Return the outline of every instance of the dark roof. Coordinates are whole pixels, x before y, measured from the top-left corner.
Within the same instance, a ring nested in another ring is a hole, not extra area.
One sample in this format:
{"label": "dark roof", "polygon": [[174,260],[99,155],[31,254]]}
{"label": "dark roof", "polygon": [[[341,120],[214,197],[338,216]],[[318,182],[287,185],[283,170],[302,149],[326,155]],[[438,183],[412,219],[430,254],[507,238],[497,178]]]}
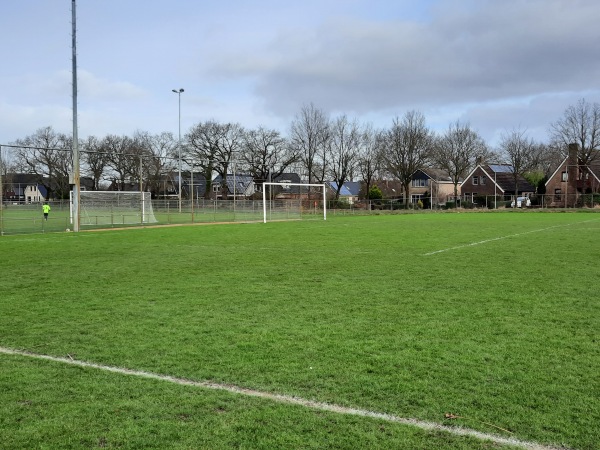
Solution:
{"label": "dark roof", "polygon": [[277,176],[272,179],[272,182],[281,182],[298,183],[302,183],[302,181],[300,177],[297,173],[284,173],[282,174]]}
{"label": "dark roof", "polygon": [[[281,183],[287,183],[304,184],[300,177],[297,173],[284,173],[277,176],[272,179],[272,182]],[[273,192],[278,193],[285,192],[285,194],[299,195],[306,191],[306,188],[303,190],[301,186],[290,186],[286,188],[276,187],[273,190]]]}
{"label": "dark roof", "polygon": [[497,173],[510,173],[512,174],[514,170],[512,165],[504,164],[490,164],[487,166],[489,169],[489,171]]}
{"label": "dark roof", "polygon": [[182,181],[183,179],[182,188],[182,192],[190,192],[190,186],[193,182],[193,192],[195,197],[200,197],[205,195],[206,189],[206,179],[203,173],[195,172],[193,173],[193,181],[192,179],[192,174],[185,172],[187,173],[182,173]]}
{"label": "dark roof", "polygon": [[41,181],[43,177],[39,175],[35,174],[13,173],[9,173],[3,176],[3,183],[16,184],[33,185],[37,185]]}
{"label": "dark roof", "polygon": [[[416,178],[415,175],[423,174],[428,178],[432,179],[438,182],[452,182],[453,180],[451,176],[447,170],[439,168],[424,168],[420,169],[414,172],[412,178]],[[458,182],[462,181],[461,177]]]}
{"label": "dark roof", "polygon": [[[490,176],[491,180],[495,181],[498,186],[506,192],[514,192],[515,184],[512,165],[490,164],[492,165],[482,166],[482,167]],[[525,178],[520,175],[517,178],[517,186],[518,192],[535,192],[535,187],[530,184]]]}
{"label": "dark roof", "polygon": [[[253,176],[246,174],[228,174],[226,180],[227,188],[229,193],[233,194],[235,191],[236,195],[238,194],[242,194],[246,192],[248,188],[253,182]],[[214,184],[219,184],[222,182],[222,178],[219,174],[213,181]]]}

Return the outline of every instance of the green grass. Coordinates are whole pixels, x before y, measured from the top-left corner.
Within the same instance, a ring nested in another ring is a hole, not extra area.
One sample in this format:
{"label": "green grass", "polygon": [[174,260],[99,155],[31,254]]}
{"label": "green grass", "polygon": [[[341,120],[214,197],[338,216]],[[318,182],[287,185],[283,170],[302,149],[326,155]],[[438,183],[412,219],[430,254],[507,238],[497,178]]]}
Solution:
{"label": "green grass", "polygon": [[[510,213],[429,214],[359,217],[330,217],[325,221],[145,229],[90,233],[0,237],[2,288],[0,299],[0,346],[193,379],[211,381],[451,425],[462,425],[488,433],[504,434],[484,422],[511,430],[514,438],[581,449],[598,448],[600,412],[600,311],[598,266],[600,215],[592,213]],[[8,448],[53,447],[200,448],[491,448],[493,444],[381,421],[313,411],[230,394],[78,368],[16,356],[0,355],[0,442],[10,442]],[[469,418],[447,422],[445,411]]]}
{"label": "green grass", "polygon": [[[257,201],[249,207],[242,202],[236,203],[235,209],[232,202],[220,202],[216,204],[209,203],[201,207],[192,208],[188,202],[182,209],[155,206],[153,211],[156,222],[143,224],[144,226],[232,222],[263,222],[263,210]],[[70,216],[69,203],[53,205],[47,221],[43,217],[40,204],[7,205],[0,212],[0,235],[6,235],[63,232],[68,229],[73,229]],[[140,213],[116,211],[111,215],[110,209],[99,211],[88,210],[82,214],[81,230],[136,227],[140,225]],[[289,220],[314,217],[322,220],[322,212],[308,211],[301,212],[290,206],[287,211],[275,210],[269,210],[267,214],[268,220]]]}

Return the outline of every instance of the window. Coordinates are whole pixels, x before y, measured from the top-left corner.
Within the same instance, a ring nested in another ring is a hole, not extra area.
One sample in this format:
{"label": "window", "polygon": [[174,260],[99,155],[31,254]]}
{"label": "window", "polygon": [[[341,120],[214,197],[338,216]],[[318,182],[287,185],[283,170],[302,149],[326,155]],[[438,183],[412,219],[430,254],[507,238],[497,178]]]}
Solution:
{"label": "window", "polygon": [[428,184],[428,180],[426,179],[413,179],[412,182],[412,187],[426,187]]}
{"label": "window", "polygon": [[411,197],[411,202],[414,203],[418,203],[418,201],[423,199],[424,197],[424,195],[422,194],[412,194]]}
{"label": "window", "polygon": [[486,183],[486,176],[483,176],[483,174],[480,178],[480,183],[481,185],[485,185]]}
{"label": "window", "polygon": [[555,201],[556,200],[560,200],[561,198],[561,190],[560,188],[556,188],[554,194]]}
{"label": "window", "polygon": [[479,183],[479,177],[477,176],[473,176],[472,180],[472,184],[474,185],[478,185]]}
{"label": "window", "polygon": [[563,173],[562,171],[562,179],[561,177],[562,182],[564,182],[568,181],[568,172],[564,171]]}
{"label": "window", "polygon": [[218,184],[213,184],[213,192],[216,193],[220,191],[220,187],[222,187]]}

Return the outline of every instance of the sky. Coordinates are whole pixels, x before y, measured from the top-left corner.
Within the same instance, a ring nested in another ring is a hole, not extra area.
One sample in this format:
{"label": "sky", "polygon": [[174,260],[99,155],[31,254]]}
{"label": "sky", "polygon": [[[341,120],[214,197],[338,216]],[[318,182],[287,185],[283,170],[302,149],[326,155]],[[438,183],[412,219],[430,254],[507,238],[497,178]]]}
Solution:
{"label": "sky", "polygon": [[[288,135],[290,125],[303,106],[313,104],[334,118],[342,114],[378,128],[390,127],[394,118],[414,110],[424,113],[429,127],[442,134],[452,122],[469,123],[493,148],[508,131],[521,130],[536,141],[547,142],[550,125],[562,117],[566,108],[583,99],[590,103],[600,103],[600,2],[594,0],[252,0],[77,0],[78,136],[132,135],[138,130],[152,133],[171,132],[177,137],[180,123],[182,136],[195,124],[212,119],[222,122],[236,122],[248,128],[267,127]],[[3,0],[0,4],[0,144],[8,144],[48,126],[61,133],[72,134],[72,0]],[[180,118],[178,94],[171,92],[182,88]]]}

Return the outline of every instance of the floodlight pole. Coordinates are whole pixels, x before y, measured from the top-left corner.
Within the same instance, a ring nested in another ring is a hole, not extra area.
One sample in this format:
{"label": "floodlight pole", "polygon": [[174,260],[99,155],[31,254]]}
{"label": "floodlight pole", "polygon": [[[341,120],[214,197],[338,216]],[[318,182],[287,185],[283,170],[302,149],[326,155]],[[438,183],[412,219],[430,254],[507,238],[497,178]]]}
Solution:
{"label": "floodlight pole", "polygon": [[181,88],[179,89],[172,89],[172,92],[178,94],[178,106],[179,104],[178,112],[179,110],[178,119],[178,129],[179,127],[178,136],[178,203],[179,213],[183,212],[182,211],[182,198],[181,194],[182,186],[182,175],[181,171],[182,167],[181,152],[181,94],[185,89]]}
{"label": "floodlight pole", "polygon": [[73,214],[73,231],[77,233],[80,229],[80,169],[78,139],[77,110],[77,63],[76,40],[76,0],[72,0],[72,93],[72,98],[73,104],[72,108],[73,120],[72,153],[73,153]]}

